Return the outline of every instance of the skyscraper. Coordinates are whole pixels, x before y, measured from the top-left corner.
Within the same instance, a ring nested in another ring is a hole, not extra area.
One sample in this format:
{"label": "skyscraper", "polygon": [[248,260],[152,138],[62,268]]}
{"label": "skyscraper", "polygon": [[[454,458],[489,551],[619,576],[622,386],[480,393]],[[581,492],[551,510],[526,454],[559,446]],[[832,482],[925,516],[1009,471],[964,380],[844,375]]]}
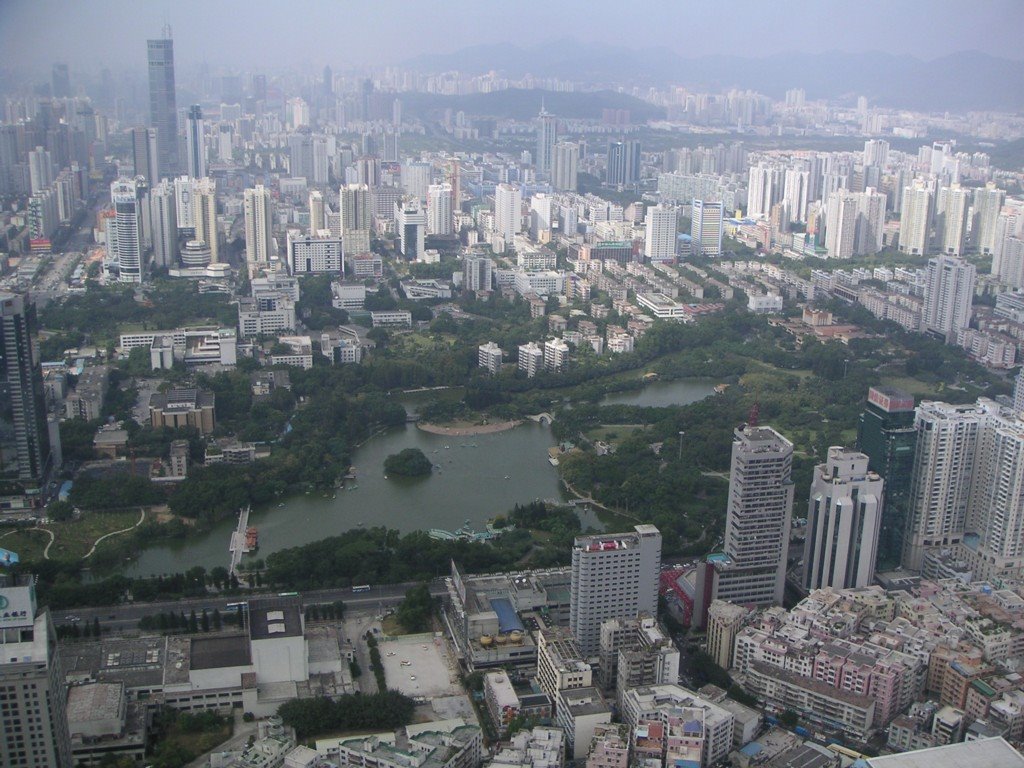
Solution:
{"label": "skyscraper", "polygon": [[495,191],[495,212],[494,225],[495,231],[502,239],[504,248],[508,248],[511,244],[514,236],[521,231],[522,221],[522,193],[518,186],[511,184],[497,184]]}
{"label": "skyscraper", "polygon": [[463,291],[491,291],[494,264],[490,258],[480,255],[467,254],[464,259],[463,270]]}
{"label": "skyscraper", "polygon": [[204,243],[210,249],[211,263],[219,263],[219,236],[216,213],[216,181],[208,177],[192,180],[192,207],[195,239]]}
{"label": "skyscraper", "polygon": [[641,168],[641,144],[639,140],[626,140],[624,141],[613,141],[608,144],[606,183],[611,186],[627,185],[632,184],[639,180]]}
{"label": "skyscraper", "polygon": [[694,198],[691,204],[691,246],[693,254],[708,257],[716,257],[721,255],[724,223],[724,204],[720,202],[712,202]]}
{"label": "skyscraper", "polygon": [[751,218],[766,218],[769,214],[773,205],[779,200],[779,179],[780,171],[764,164],[760,164],[755,166],[751,166],[748,173],[747,212],[747,216]]}
{"label": "skyscraper", "polygon": [[843,447],[833,446],[828,449],[827,461],[815,467],[810,493],[804,554],[804,586],[809,590],[830,587],[834,589],[860,588],[871,584],[874,575],[882,510],[883,482],[880,476],[868,470],[869,459],[867,455]]}
{"label": "skyscraper", "polygon": [[432,170],[432,164],[425,162],[409,162],[401,164],[401,181],[402,187],[406,194],[416,198],[421,204],[426,202],[428,189],[430,185]]}
{"label": "skyscraper", "polygon": [[805,222],[807,218],[807,213],[809,186],[809,172],[802,168],[789,168],[785,170],[783,199],[787,205],[791,222]]}
{"label": "skyscraper", "polygon": [[855,253],[861,255],[877,253],[883,246],[883,239],[887,196],[870,187],[858,195],[858,211]]}
{"label": "skyscraper", "polygon": [[107,262],[115,268],[120,282],[141,283],[143,276],[144,233],[143,228],[143,198],[145,190],[145,180],[141,178],[131,179],[121,178],[111,184],[111,201],[114,211],[114,217],[107,222]]}
{"label": "skyscraper", "polygon": [[244,193],[244,215],[246,246],[246,260],[251,276],[268,267],[272,256],[276,256],[276,245],[273,235],[273,206],[270,191],[261,184],[257,184],[255,188],[246,189]]}
{"label": "skyscraper", "polygon": [[23,484],[36,486],[44,482],[50,466],[50,452],[41,369],[36,361],[32,338],[36,330],[35,307],[24,295],[0,292],[0,362],[2,366],[3,386],[0,396],[4,402],[0,413],[9,414],[13,424],[3,431],[2,458],[2,474],[15,478]]}
{"label": "skyscraper", "polygon": [[369,251],[375,204],[374,196],[365,184],[350,184],[341,187],[339,194],[340,233],[343,239],[345,252],[349,254]]}
{"label": "skyscraper", "polygon": [[911,255],[926,255],[928,251],[928,241],[934,204],[932,187],[922,179],[915,179],[911,185],[904,188],[902,196],[899,242],[899,252]]}
{"label": "skyscraper", "polygon": [[417,261],[422,259],[425,249],[425,233],[427,221],[426,213],[422,209],[418,200],[411,197],[396,203],[396,225],[399,236],[401,254],[409,261]]}
{"label": "skyscraper", "polygon": [[538,174],[545,175],[551,173],[554,162],[554,147],[557,142],[558,122],[555,116],[546,112],[543,105],[536,121],[537,143],[535,163]]}
{"label": "skyscraper", "polygon": [[912,477],[907,526],[904,542],[903,566],[913,570],[921,570],[927,549],[937,547],[949,547],[962,542],[966,523],[972,473],[974,469],[980,414],[975,405],[956,406],[938,402],[924,401],[917,407],[915,422],[917,441]]}
{"label": "skyscraper", "polygon": [[312,236],[316,236],[318,232],[326,228],[325,204],[322,193],[317,190],[312,190],[308,196],[309,222],[308,233]]}
{"label": "skyscraper", "polygon": [[558,142],[554,147],[551,174],[551,184],[554,189],[560,191],[577,191],[578,183],[579,145],[573,142],[564,142]]}
{"label": "skyscraper", "polygon": [[72,95],[68,63],[55,63],[52,68],[52,91],[54,98],[60,99],[65,98],[70,98]]}
{"label": "skyscraper", "polygon": [[783,600],[794,494],[792,476],[793,444],[772,428],[748,425],[734,430],[724,546],[724,553],[709,555],[707,567],[698,571],[698,593],[705,597],[694,609],[694,621],[700,626],[709,605],[715,598],[743,605],[762,605],[781,604]]}
{"label": "skyscraper", "polygon": [[596,654],[599,648],[601,623],[610,619],[623,618],[633,619],[640,611],[656,616],[662,540],[660,532],[654,525],[636,525],[633,532],[576,537],[572,551],[570,598],[570,628],[585,656]]}
{"label": "skyscraper", "polygon": [[31,576],[20,579],[0,573],[0,600],[4,606],[0,632],[0,689],[4,697],[0,713],[0,764],[10,768],[69,768],[73,767],[66,711],[66,687],[57,649],[56,635],[48,609],[38,610]]}
{"label": "skyscraper", "polygon": [[843,190],[839,190],[831,195],[828,201],[828,207],[825,238],[825,244],[829,258],[846,259],[854,256],[857,230],[857,222],[859,203],[859,195]]}
{"label": "skyscraper", "polygon": [[976,279],[976,271],[973,265],[957,257],[942,255],[929,260],[926,270],[926,281],[924,295],[924,310],[922,316],[922,330],[942,337],[949,343],[955,343],[959,331],[969,326]]}
{"label": "skyscraper", "polygon": [[969,191],[955,182],[952,186],[941,188],[938,197],[936,221],[936,235],[940,252],[949,255],[958,256],[962,255],[966,239],[969,202]]}
{"label": "skyscraper", "polygon": [[453,228],[453,218],[451,206],[452,198],[452,186],[447,183],[429,185],[427,196],[427,233],[433,235],[451,235]]}
{"label": "skyscraper", "polygon": [[898,566],[902,558],[917,435],[915,425],[914,400],[912,396],[897,389],[886,387],[873,387],[869,389],[867,405],[858,422],[857,449],[869,457],[869,469],[879,474],[884,480],[884,500],[878,540],[877,569],[888,570]]}
{"label": "skyscraper", "polygon": [[176,204],[174,186],[168,179],[163,179],[150,189],[149,199],[154,265],[168,269],[177,263],[178,245],[176,219]]}
{"label": "skyscraper", "polygon": [[647,261],[674,262],[676,253],[676,225],[677,217],[675,208],[659,204],[647,208],[645,220],[645,235],[644,254]]}
{"label": "skyscraper", "polygon": [[33,194],[41,191],[51,186],[54,180],[54,168],[51,153],[42,147],[38,146],[28,153],[29,163],[30,187]]}
{"label": "skyscraper", "polygon": [[973,206],[973,218],[971,230],[971,240],[980,253],[985,254],[993,253],[995,246],[996,234],[999,215],[1005,200],[1005,191],[997,188],[994,182],[990,182],[983,188],[979,188],[974,191]]}
{"label": "skyscraper", "polygon": [[157,142],[157,130],[153,128],[147,128],[143,126],[137,126],[132,129],[132,142],[134,175],[143,177],[152,189],[160,179],[157,164],[158,151]]}
{"label": "skyscraper", "polygon": [[186,125],[187,174],[193,178],[204,178],[207,174],[207,162],[203,115],[200,105],[196,104],[189,108]]}
{"label": "skyscraper", "polygon": [[176,102],[173,46],[169,29],[165,27],[165,38],[147,40],[148,56],[150,110],[150,125],[157,130],[157,165],[159,177],[176,175],[179,169],[178,156],[178,122]]}

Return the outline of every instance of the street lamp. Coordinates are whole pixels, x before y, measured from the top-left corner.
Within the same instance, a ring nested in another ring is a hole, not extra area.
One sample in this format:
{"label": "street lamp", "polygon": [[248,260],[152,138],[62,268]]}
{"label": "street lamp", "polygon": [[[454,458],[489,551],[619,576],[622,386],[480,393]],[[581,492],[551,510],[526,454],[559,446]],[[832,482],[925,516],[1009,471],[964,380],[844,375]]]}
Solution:
{"label": "street lamp", "polygon": [[677,460],[681,462],[681,451],[682,447],[683,437],[685,435],[685,431],[680,430],[678,433],[679,437],[678,450],[678,455]]}

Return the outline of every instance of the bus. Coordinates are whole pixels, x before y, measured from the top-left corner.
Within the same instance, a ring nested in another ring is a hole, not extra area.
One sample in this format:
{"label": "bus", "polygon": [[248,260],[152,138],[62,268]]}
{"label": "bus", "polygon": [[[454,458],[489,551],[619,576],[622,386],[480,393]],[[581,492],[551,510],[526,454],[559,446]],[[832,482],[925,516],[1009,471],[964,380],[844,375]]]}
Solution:
{"label": "bus", "polygon": [[367,584],[365,585],[360,585],[352,586],[351,590],[353,593],[370,592],[371,586]]}
{"label": "bus", "polygon": [[248,602],[234,602],[226,604],[226,610],[238,610],[240,607],[243,611],[248,609]]}
{"label": "bus", "polygon": [[295,597],[299,596],[299,592],[283,592],[278,594],[278,597]]}

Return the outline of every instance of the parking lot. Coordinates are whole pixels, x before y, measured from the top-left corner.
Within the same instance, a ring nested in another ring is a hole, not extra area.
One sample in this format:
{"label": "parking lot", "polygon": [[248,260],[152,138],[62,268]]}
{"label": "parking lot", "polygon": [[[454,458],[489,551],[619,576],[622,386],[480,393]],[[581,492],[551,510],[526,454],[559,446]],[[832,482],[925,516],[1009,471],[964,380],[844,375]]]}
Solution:
{"label": "parking lot", "polygon": [[412,697],[425,697],[429,698],[453,695],[462,693],[453,664],[448,657],[443,641],[427,635],[416,635],[382,639],[379,646],[388,686]]}

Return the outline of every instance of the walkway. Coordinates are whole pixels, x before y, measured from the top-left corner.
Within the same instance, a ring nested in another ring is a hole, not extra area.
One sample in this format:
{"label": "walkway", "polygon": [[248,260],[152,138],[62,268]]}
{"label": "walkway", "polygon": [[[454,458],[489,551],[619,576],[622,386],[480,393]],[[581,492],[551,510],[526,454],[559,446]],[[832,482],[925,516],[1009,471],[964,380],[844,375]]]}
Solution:
{"label": "walkway", "polygon": [[248,550],[246,546],[246,530],[248,526],[248,521],[251,508],[247,506],[244,510],[240,510],[239,517],[239,521],[235,531],[232,532],[229,544],[229,551],[231,555],[231,560],[229,570],[229,574],[237,575],[238,568],[240,564],[242,557]]}
{"label": "walkway", "polygon": [[95,551],[99,543],[108,538],[124,533],[128,532],[138,527],[144,522],[146,514],[145,508],[140,509],[140,519],[132,526],[105,534],[97,539],[93,544],[90,550],[83,556],[83,560],[88,559]]}

